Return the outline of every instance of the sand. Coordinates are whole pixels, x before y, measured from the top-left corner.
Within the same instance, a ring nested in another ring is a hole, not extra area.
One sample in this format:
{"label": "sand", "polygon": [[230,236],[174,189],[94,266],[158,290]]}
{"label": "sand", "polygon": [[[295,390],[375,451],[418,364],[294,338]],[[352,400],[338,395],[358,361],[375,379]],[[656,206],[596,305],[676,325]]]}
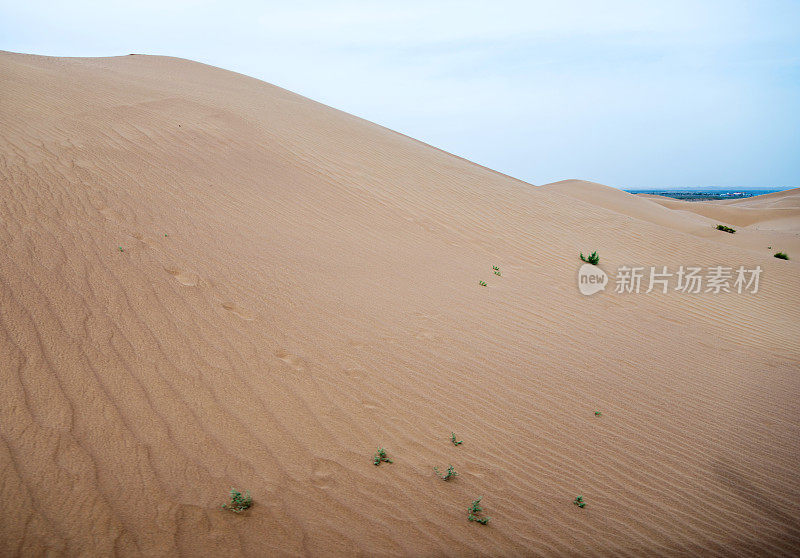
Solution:
{"label": "sand", "polygon": [[742,199],[689,202],[660,196],[652,196],[652,200],[667,208],[690,212],[710,219],[717,222],[727,223],[740,227],[749,227],[754,230],[781,231],[787,233],[787,239],[797,239],[800,226],[800,187],[789,190]]}
{"label": "sand", "polygon": [[[800,550],[800,254],[797,191],[726,204],[694,204],[648,199],[580,180],[535,187],[258,80],[190,61],[164,57],[58,58],[2,53],[0,57],[0,499],[0,556],[472,555],[796,555]],[[601,268],[612,274],[620,265],[763,267],[757,294],[580,294],[577,287],[578,252],[599,251]],[[231,487],[250,490],[255,505],[241,516],[220,509]],[[466,507],[479,495],[490,522],[486,527],[467,521]],[[453,464],[460,475],[447,483],[437,479],[431,468]],[[375,467],[370,459],[380,444],[395,462]],[[743,228],[733,236],[712,228],[727,215],[726,221]],[[580,493],[588,505],[581,510],[571,502]],[[448,441],[452,431],[465,442],[457,447]],[[771,257],[784,248],[791,261]]]}

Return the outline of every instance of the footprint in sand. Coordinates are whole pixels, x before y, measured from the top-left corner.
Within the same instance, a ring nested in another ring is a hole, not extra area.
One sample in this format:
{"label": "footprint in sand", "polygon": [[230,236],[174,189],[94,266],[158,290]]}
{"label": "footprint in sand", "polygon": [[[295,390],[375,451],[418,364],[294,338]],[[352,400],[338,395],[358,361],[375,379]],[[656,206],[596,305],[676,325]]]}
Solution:
{"label": "footprint in sand", "polygon": [[437,337],[433,316],[422,312],[416,312],[412,314],[418,323],[418,325],[414,334],[415,338],[419,339],[430,340],[436,339]]}
{"label": "footprint in sand", "polygon": [[343,373],[349,378],[355,380],[359,380],[361,379],[366,375],[362,369],[352,367],[348,367],[343,369]]}
{"label": "footprint in sand", "polygon": [[312,469],[311,479],[311,483],[318,488],[323,489],[330,489],[336,486],[337,482],[336,478],[343,478],[345,472],[344,468],[332,460],[315,458]]}
{"label": "footprint in sand", "polygon": [[153,249],[160,250],[161,247],[155,237],[151,235],[147,235],[140,232],[131,233],[132,237],[143,244],[148,248]]}
{"label": "footprint in sand", "polygon": [[175,278],[181,285],[188,286],[197,286],[199,278],[197,274],[192,272],[182,270],[179,268],[170,267],[172,268],[165,268],[165,270]]}
{"label": "footprint in sand", "polygon": [[273,354],[278,358],[288,365],[297,372],[303,370],[303,367],[301,359],[295,355],[292,354],[283,349],[279,349]]}
{"label": "footprint in sand", "polygon": [[436,339],[436,333],[432,330],[424,329],[420,329],[415,335],[416,339],[432,340]]}
{"label": "footprint in sand", "polygon": [[361,402],[364,407],[369,410],[375,410],[379,408],[378,404],[376,402],[366,399],[368,400],[362,400]]}
{"label": "footprint in sand", "polygon": [[246,310],[243,309],[237,305],[232,303],[226,302],[221,304],[225,310],[229,311],[240,318],[246,320],[253,320],[253,315]]}
{"label": "footprint in sand", "polygon": [[98,210],[103,216],[107,220],[116,223],[122,220],[121,214],[113,209],[107,207],[103,207]]}

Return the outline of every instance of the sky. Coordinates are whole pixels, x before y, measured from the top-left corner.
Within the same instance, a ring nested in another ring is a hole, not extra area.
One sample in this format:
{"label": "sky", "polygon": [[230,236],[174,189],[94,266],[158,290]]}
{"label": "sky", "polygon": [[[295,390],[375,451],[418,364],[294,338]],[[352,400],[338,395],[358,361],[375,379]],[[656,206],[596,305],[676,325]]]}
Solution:
{"label": "sky", "polygon": [[179,56],[250,75],[375,122],[494,169],[537,185],[569,178],[587,179],[621,188],[764,187],[800,187],[800,0],[591,1],[587,0],[347,2],[321,1],[83,1],[57,2],[0,0],[0,50],[57,56],[112,56],[133,53]]}

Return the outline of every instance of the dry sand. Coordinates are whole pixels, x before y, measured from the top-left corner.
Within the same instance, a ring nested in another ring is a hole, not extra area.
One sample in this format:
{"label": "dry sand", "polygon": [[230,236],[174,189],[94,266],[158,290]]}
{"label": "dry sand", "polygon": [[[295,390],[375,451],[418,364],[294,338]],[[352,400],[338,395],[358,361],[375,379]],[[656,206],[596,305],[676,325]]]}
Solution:
{"label": "dry sand", "polygon": [[788,233],[787,238],[794,238],[795,244],[800,245],[797,239],[800,228],[800,188],[742,199],[691,202],[653,195],[650,199],[667,208],[689,212],[706,217],[717,222],[732,224],[738,227],[751,227],[755,230],[780,231]]}
{"label": "dry sand", "polygon": [[[0,468],[0,555],[455,555],[796,555],[800,550],[800,226],[797,191],[727,204],[692,204],[648,199],[578,180],[535,188],[381,127],[248,77],[181,59],[145,56],[73,60],[4,53],[0,55]],[[611,273],[621,265],[760,265],[764,269],[758,294],[580,294],[577,288],[578,252],[600,251],[600,267]],[[220,509],[231,486],[251,491],[256,505],[241,516]],[[479,495],[491,521],[486,527],[466,521],[466,507]],[[447,483],[436,479],[431,467],[453,464],[461,476]],[[385,446],[395,463],[373,467],[371,457],[377,445]],[[745,229],[732,236],[712,229],[721,217]],[[785,249],[793,260],[777,261],[771,251]],[[452,430],[465,442],[457,448],[448,441]],[[580,493],[588,504],[583,510],[571,502]]]}

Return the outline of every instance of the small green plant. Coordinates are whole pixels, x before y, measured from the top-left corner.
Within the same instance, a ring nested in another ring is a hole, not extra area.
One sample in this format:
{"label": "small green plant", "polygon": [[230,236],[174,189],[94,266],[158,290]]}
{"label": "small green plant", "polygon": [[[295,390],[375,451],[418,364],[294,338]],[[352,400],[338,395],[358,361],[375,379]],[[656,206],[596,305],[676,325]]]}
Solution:
{"label": "small green plant", "polygon": [[573,502],[576,505],[580,508],[584,508],[586,504],[583,499],[582,495],[578,495]]}
{"label": "small green plant", "polygon": [[120,252],[124,252],[124,248],[120,246],[119,248],[118,246],[118,251]]}
{"label": "small green plant", "polygon": [[229,510],[235,513],[241,513],[248,509],[252,506],[252,498],[248,490],[244,494],[238,491],[234,488],[231,488],[230,493],[230,503],[222,505],[222,508]]}
{"label": "small green plant", "polygon": [[457,446],[463,443],[463,440],[457,440],[456,435],[453,433],[451,433],[451,440],[454,445]]}
{"label": "small green plant", "polygon": [[774,254],[774,257],[780,259],[785,260],[789,260],[789,258],[787,254],[783,252],[778,252]]}
{"label": "small green plant", "polygon": [[588,257],[584,257],[584,256],[581,251],[580,255],[580,259],[585,262],[593,265],[597,265],[599,261],[599,256],[596,251],[593,251]]}
{"label": "small green plant", "polygon": [[487,286],[487,283],[481,280],[477,283],[481,286],[485,286],[483,287]]}
{"label": "small green plant", "polygon": [[468,509],[468,520],[477,522],[485,526],[489,521],[491,517],[481,517],[480,515],[483,510],[480,504],[482,497],[480,497],[472,502],[471,506]]}
{"label": "small green plant", "polygon": [[602,416],[602,413],[600,411],[596,411],[595,410],[594,415],[598,417]]}
{"label": "small green plant", "polygon": [[497,276],[501,276],[501,272],[499,271],[494,271],[494,274]]}
{"label": "small green plant", "polygon": [[164,236],[167,237],[168,237],[168,234],[165,233]]}
{"label": "small green plant", "polygon": [[722,231],[733,234],[737,231],[736,230],[730,227],[724,225],[718,224],[715,229]]}
{"label": "small green plant", "polygon": [[378,447],[376,453],[373,457],[373,464],[378,467],[382,462],[393,463],[391,459],[387,457],[387,454],[385,449],[381,447]]}
{"label": "small green plant", "polygon": [[449,466],[445,474],[441,474],[438,469],[438,467],[434,467],[435,474],[440,478],[445,481],[447,481],[459,475],[451,464]]}
{"label": "small green plant", "polygon": [[492,269],[495,271],[500,271],[500,268],[497,266],[492,266]]}

